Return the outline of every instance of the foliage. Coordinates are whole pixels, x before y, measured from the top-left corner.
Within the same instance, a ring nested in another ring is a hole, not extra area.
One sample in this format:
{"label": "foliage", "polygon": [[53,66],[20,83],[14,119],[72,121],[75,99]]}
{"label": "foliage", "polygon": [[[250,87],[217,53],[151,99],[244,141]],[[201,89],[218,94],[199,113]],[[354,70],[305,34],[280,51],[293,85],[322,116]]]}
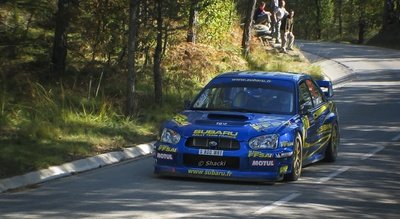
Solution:
{"label": "foliage", "polygon": [[[381,30],[384,16],[384,1],[380,0],[296,0],[287,1],[287,9],[294,9],[295,13],[295,33],[298,38],[314,40],[318,38],[318,32],[321,31],[321,39],[326,40],[336,39],[334,40],[355,42],[358,37],[360,20],[362,18],[366,25],[366,37],[371,38]],[[320,8],[320,18],[317,17],[318,8]],[[342,36],[339,30],[339,26],[342,26]],[[400,22],[397,22],[397,26],[399,26]]]}
{"label": "foliage", "polygon": [[235,3],[231,0],[213,0],[205,9],[200,12],[198,23],[198,41],[201,43],[208,44],[225,45],[224,41],[227,34],[231,32],[234,25],[238,19],[237,14],[235,11]]}

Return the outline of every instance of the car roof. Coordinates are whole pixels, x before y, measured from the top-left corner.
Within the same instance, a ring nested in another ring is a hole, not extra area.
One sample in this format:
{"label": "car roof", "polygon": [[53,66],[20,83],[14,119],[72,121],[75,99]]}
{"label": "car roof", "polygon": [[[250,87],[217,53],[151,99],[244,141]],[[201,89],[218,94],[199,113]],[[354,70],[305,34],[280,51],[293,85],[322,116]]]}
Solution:
{"label": "car roof", "polygon": [[247,78],[268,79],[275,79],[291,81],[295,81],[295,82],[299,81],[304,78],[310,78],[310,76],[302,73],[284,72],[274,72],[254,71],[236,71],[234,72],[229,72],[223,73],[215,77],[216,78]]}

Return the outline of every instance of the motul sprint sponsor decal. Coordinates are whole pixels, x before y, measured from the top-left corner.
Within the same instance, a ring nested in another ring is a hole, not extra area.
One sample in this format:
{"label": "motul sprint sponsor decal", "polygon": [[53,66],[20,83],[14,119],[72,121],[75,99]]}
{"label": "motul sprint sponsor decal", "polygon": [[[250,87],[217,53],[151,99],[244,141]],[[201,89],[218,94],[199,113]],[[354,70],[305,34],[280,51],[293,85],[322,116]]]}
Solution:
{"label": "motul sprint sponsor decal", "polygon": [[253,160],[251,163],[252,166],[265,167],[274,166],[274,160]]}

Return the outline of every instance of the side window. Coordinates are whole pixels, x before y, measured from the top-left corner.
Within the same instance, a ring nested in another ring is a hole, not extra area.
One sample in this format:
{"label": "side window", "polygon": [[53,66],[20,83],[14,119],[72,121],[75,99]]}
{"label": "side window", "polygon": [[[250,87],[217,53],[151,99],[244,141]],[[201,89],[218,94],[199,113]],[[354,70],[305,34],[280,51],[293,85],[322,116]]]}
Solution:
{"label": "side window", "polygon": [[305,82],[302,82],[299,87],[299,103],[300,109],[313,108],[312,98],[311,98],[310,94],[309,89]]}
{"label": "side window", "polygon": [[314,104],[314,106],[316,106],[323,102],[324,102],[324,100],[323,96],[319,90],[314,83],[310,80],[306,80],[307,85],[309,88],[310,93]]}

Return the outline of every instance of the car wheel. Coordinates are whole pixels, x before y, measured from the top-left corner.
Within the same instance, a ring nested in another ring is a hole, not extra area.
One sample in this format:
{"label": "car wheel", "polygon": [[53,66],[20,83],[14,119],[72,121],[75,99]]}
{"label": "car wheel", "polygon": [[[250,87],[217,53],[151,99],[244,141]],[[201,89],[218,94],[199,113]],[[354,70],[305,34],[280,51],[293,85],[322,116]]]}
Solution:
{"label": "car wheel", "polygon": [[331,136],[328,147],[327,148],[325,154],[325,161],[329,162],[333,162],[336,160],[338,152],[339,143],[340,139],[339,135],[338,128],[337,124],[333,124]]}
{"label": "car wheel", "polygon": [[302,141],[300,136],[298,134],[297,136],[294,143],[294,147],[293,160],[291,165],[292,169],[291,173],[287,174],[286,174],[284,179],[287,181],[297,181],[299,178],[301,174],[302,168]]}

